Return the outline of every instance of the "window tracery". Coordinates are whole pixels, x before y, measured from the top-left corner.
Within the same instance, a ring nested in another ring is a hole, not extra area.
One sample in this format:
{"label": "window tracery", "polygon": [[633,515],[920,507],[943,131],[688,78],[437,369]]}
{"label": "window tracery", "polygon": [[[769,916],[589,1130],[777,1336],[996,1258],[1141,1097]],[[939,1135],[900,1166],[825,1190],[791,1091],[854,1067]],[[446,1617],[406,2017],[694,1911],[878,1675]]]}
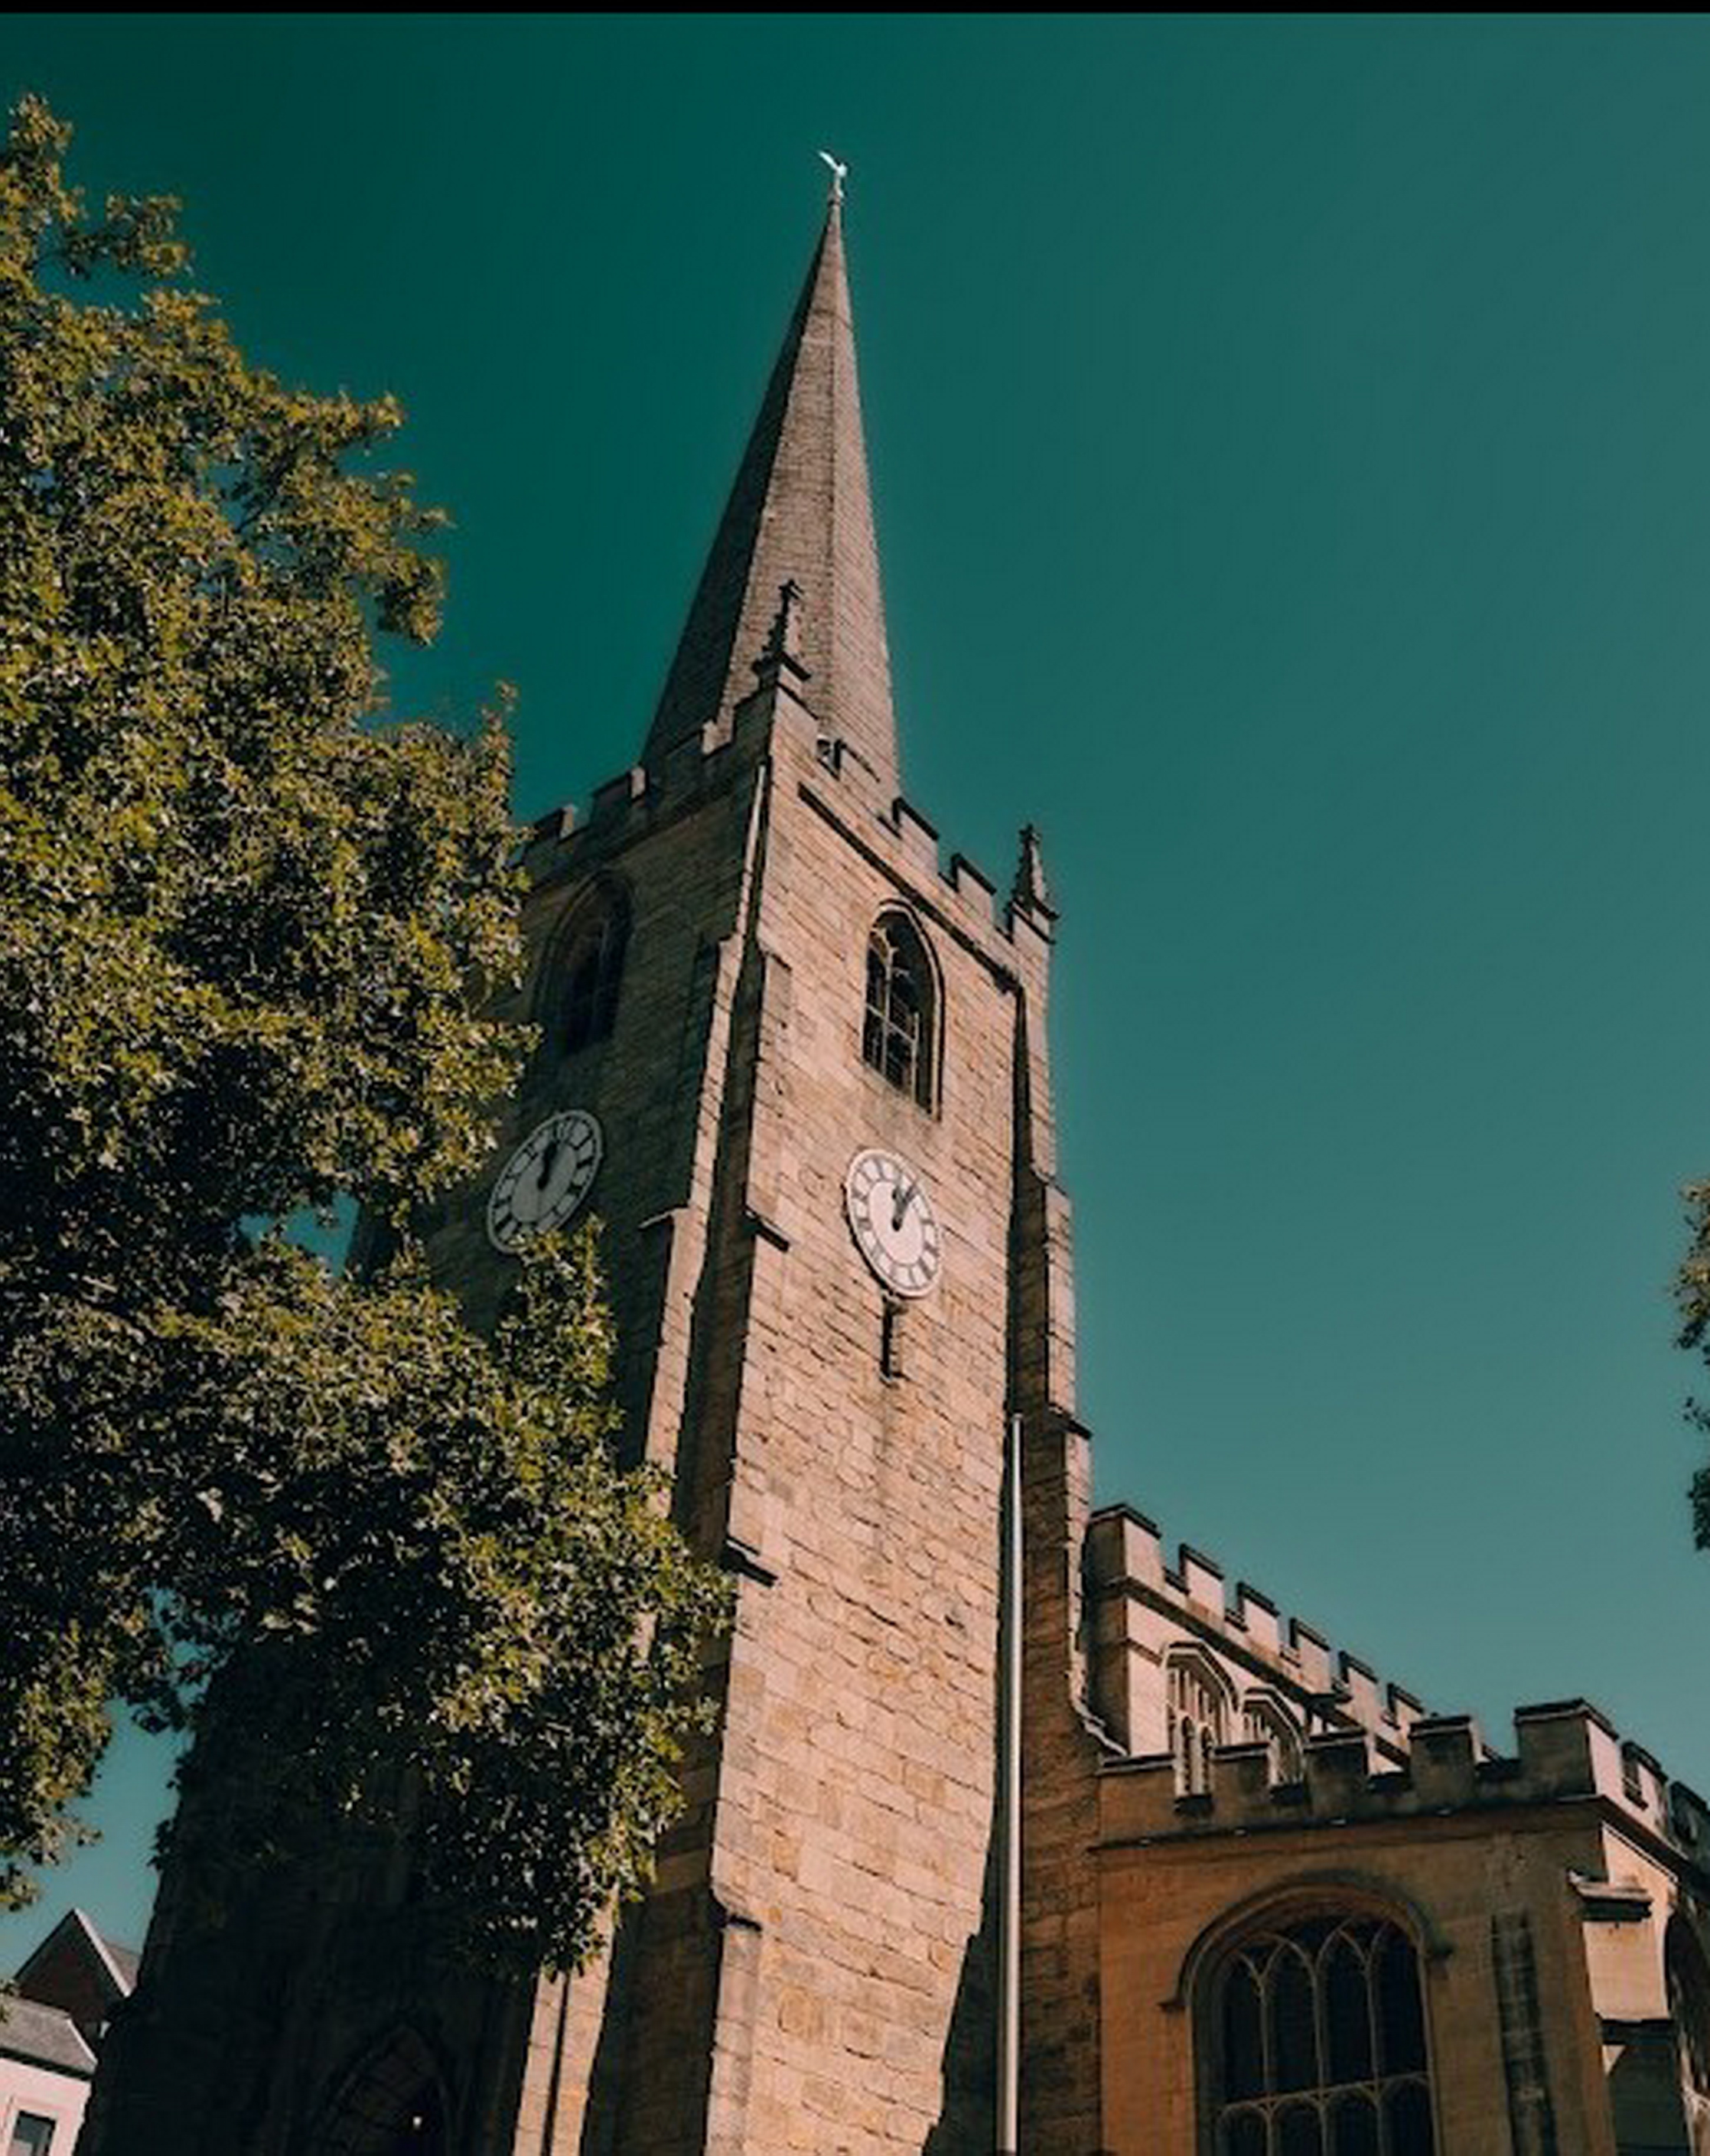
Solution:
{"label": "window tracery", "polygon": [[609,1036],[614,1023],[629,932],[629,911],[621,894],[613,887],[600,886],[572,916],[556,961],[558,1041],[562,1052],[568,1055]]}
{"label": "window tracery", "polygon": [[1281,1701],[1263,1691],[1247,1694],[1242,1707],[1243,1737],[1247,1743],[1263,1743],[1267,1748],[1269,1779],[1274,1783],[1297,1780],[1302,1774],[1300,1732]]}
{"label": "window tracery", "polygon": [[905,915],[892,911],[881,915],[870,933],[867,946],[862,1041],[863,1060],[895,1086],[927,1108],[933,1106],[936,1061],[937,995],[932,963],[922,937]]}
{"label": "window tracery", "polygon": [[1233,1702],[1233,1688],[1209,1658],[1195,1646],[1172,1648],[1166,1657],[1168,1745],[1175,1763],[1175,1782],[1179,1794],[1202,1794],[1209,1791],[1212,1752],[1227,1740],[1229,1716]]}
{"label": "window tracery", "polygon": [[1218,2156],[1434,2156],[1435,2145],[1424,2003],[1417,1953],[1410,1938],[1389,1919],[1368,1913],[1333,1910],[1250,1933],[1227,1953],[1214,1978],[1200,2041],[1208,2056],[1209,2148]]}

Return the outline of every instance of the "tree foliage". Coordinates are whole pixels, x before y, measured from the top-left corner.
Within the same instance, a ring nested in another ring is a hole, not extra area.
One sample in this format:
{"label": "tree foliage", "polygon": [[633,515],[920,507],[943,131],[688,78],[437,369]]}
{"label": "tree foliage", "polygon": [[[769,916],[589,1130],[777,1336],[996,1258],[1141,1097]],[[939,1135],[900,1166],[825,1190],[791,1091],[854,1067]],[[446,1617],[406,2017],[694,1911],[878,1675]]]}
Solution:
{"label": "tree foliage", "polygon": [[[1685,1194],[1690,1209],[1691,1246],[1676,1281],[1677,1299],[1682,1321],[1678,1344],[1710,1360],[1710,1182],[1689,1187]],[[1690,1486],[1689,1495],[1696,1546],[1710,1550],[1710,1465],[1698,1470]],[[1687,1418],[1701,1430],[1710,1433],[1710,1404],[1696,1399],[1688,1404]]]}
{"label": "tree foliage", "polygon": [[[520,962],[506,742],[496,717],[467,738],[388,720],[376,634],[432,637],[441,575],[423,540],[441,521],[374,457],[401,418],[393,403],[304,394],[246,363],[208,300],[187,288],[171,200],[112,198],[94,216],[61,177],[69,130],[27,98],[0,157],[0,1894],[28,1898],[27,1866],[62,1850],[119,1699],[161,1724],[214,1724],[221,1758],[269,1762],[248,1784],[246,1832],[262,1843],[306,1804],[358,1815],[392,1803],[407,1758],[424,1877],[494,1949],[573,1962],[609,1891],[635,1881],[670,1796],[693,1641],[720,1599],[665,1524],[650,1486],[614,1471],[604,1392],[609,1349],[591,1243],[541,1254],[516,1317],[482,1341],[429,1281],[408,1234],[415,1211],[475,1170],[528,1043],[482,1009]],[[267,1224],[352,1199],[393,1224],[401,1254],[379,1277],[336,1278]]]}

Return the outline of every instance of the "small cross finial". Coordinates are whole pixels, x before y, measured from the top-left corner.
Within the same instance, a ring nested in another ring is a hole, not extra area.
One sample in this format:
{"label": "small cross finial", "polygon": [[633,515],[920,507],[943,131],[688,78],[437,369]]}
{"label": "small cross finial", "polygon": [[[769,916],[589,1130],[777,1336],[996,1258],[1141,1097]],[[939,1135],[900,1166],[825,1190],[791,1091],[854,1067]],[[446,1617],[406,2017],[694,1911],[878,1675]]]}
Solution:
{"label": "small cross finial", "polygon": [[821,150],[818,154],[829,168],[832,176],[829,200],[834,205],[840,204],[844,198],[845,183],[849,170],[848,163],[840,162],[827,151]]}

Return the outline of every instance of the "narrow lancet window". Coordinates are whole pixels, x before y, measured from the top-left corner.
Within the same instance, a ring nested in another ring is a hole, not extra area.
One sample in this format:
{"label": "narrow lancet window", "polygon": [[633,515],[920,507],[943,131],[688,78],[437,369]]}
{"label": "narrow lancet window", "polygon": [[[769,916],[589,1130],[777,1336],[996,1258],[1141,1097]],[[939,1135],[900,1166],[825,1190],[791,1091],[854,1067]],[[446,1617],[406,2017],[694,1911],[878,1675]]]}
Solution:
{"label": "narrow lancet window", "polygon": [[1168,1747],[1175,1763],[1176,1788],[1181,1794],[1204,1794],[1209,1791],[1212,1755],[1216,1747],[1226,1742],[1233,1689],[1212,1661],[1195,1647],[1172,1648],[1167,1657]]}
{"label": "narrow lancet window", "polygon": [[934,1101],[936,999],[931,963],[919,934],[901,914],[886,913],[875,926],[868,939],[862,1050],[864,1060],[898,1089],[930,1109]]}
{"label": "narrow lancet window", "polygon": [[1291,1716],[1279,1701],[1265,1693],[1251,1693],[1243,1701],[1243,1736],[1246,1743],[1264,1743],[1269,1753],[1268,1774],[1273,1784],[1299,1779],[1302,1770],[1299,1732]]}
{"label": "narrow lancet window", "polygon": [[558,958],[559,1039],[563,1053],[572,1053],[609,1036],[614,1024],[629,928],[628,910],[619,893],[602,889],[577,910]]}

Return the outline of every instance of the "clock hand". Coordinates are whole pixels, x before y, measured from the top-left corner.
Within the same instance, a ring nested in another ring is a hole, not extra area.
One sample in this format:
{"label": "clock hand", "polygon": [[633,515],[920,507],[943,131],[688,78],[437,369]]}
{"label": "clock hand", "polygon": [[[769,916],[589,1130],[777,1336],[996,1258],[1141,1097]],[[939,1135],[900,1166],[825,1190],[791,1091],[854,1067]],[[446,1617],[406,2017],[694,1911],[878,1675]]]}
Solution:
{"label": "clock hand", "polygon": [[898,1232],[901,1229],[913,1188],[906,1180],[900,1178],[895,1187],[892,1209],[892,1231]]}
{"label": "clock hand", "polygon": [[547,1186],[555,1162],[561,1147],[562,1141],[555,1136],[547,1144],[542,1153],[541,1167],[537,1183],[537,1188],[544,1191]]}

